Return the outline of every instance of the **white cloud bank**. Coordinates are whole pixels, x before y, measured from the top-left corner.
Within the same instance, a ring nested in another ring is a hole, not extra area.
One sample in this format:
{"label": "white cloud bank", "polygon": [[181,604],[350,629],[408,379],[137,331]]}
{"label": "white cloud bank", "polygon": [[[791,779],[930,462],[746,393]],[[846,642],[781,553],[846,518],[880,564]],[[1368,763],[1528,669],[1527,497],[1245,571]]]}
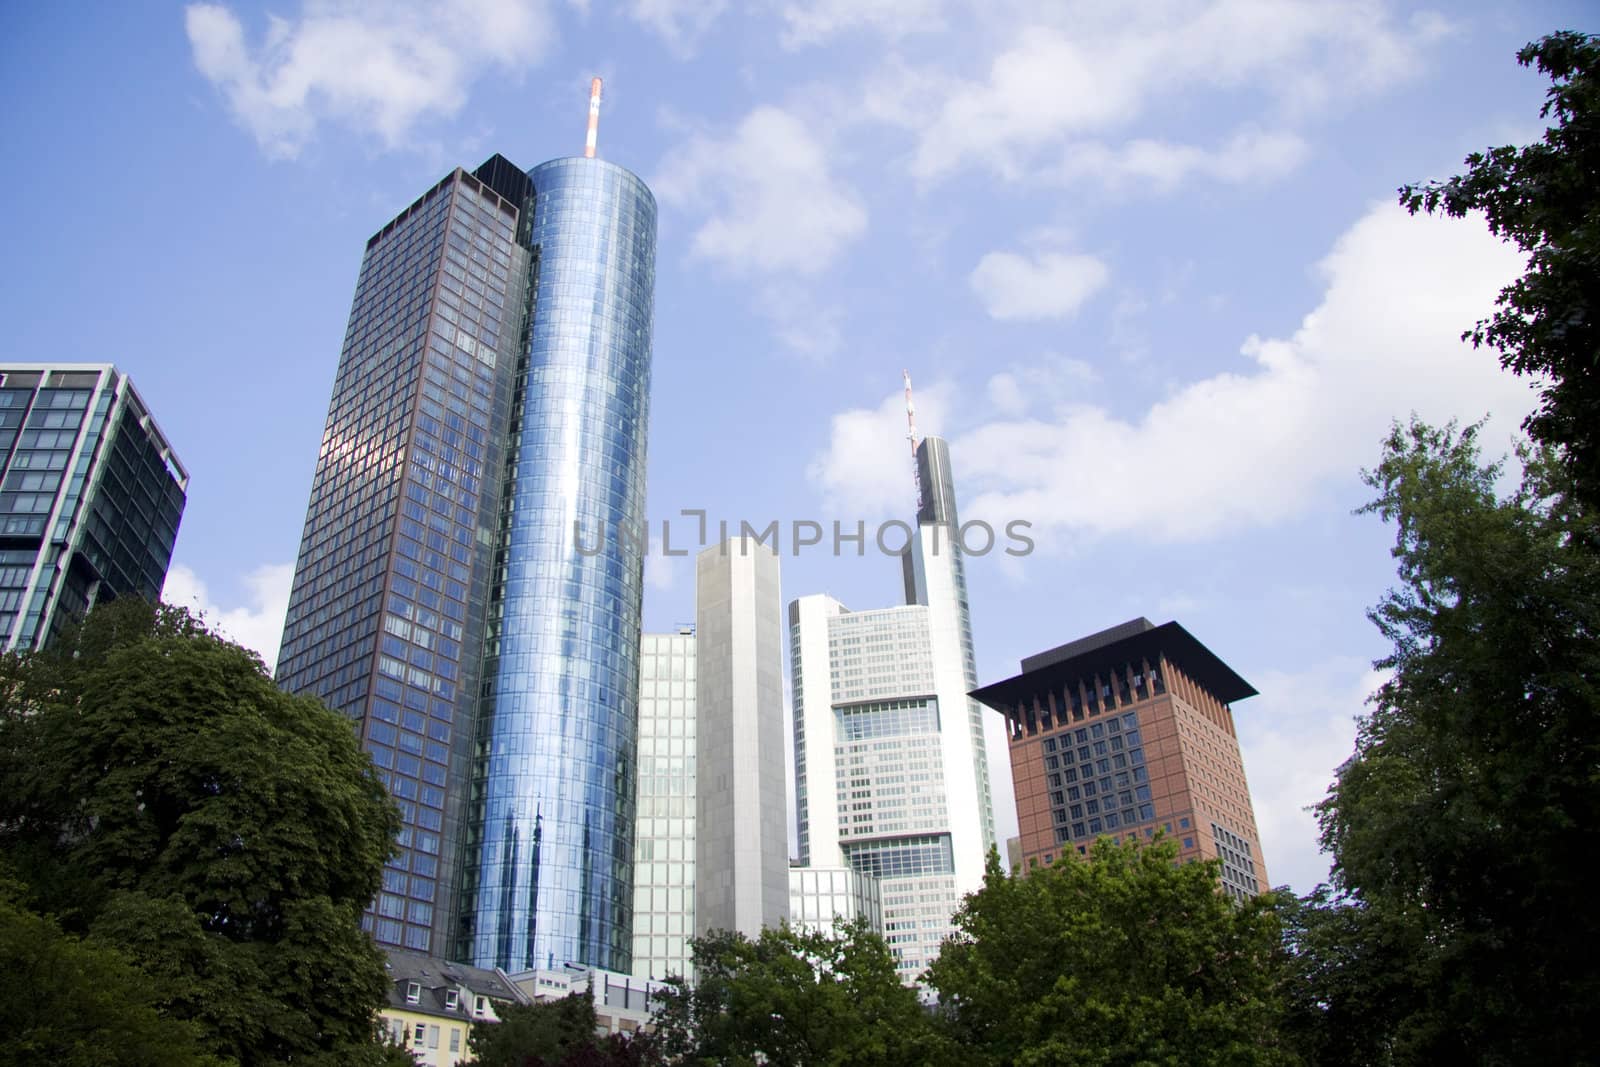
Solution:
{"label": "white cloud bank", "polygon": [[1319,850],[1317,818],[1307,809],[1323,799],[1337,767],[1353,754],[1357,715],[1366,713],[1366,698],[1382,683],[1384,675],[1357,659],[1336,659],[1299,672],[1267,672],[1252,677],[1261,695],[1235,705],[1234,713],[1268,875],[1274,886],[1288,884],[1301,895],[1328,879],[1330,858]]}
{"label": "white cloud bank", "polygon": [[212,599],[205,582],[189,567],[179,564],[169,569],[161,598],[168,603],[188,608],[201,614],[213,628],[224,636],[260,654],[269,671],[274,671],[293,578],[294,564],[263,565],[244,577],[244,583],[248,591],[248,602],[245,606],[223,607]]}
{"label": "white cloud bank", "polygon": [[1114,148],[1096,140],[1067,146],[1053,176],[1065,181],[1091,177],[1113,188],[1133,182],[1144,182],[1166,191],[1197,175],[1230,184],[1266,183],[1294,172],[1310,155],[1309,147],[1301,137],[1292,133],[1245,128],[1214,149],[1153,139],[1135,139]]}
{"label": "white cloud bank", "polygon": [[[1195,540],[1297,516],[1334,481],[1351,482],[1357,470],[1375,461],[1378,442],[1391,420],[1414,411],[1431,421],[1494,415],[1491,431],[1508,439],[1534,402],[1528,381],[1505,373],[1492,353],[1471,350],[1458,335],[1491,307],[1497,291],[1523,266],[1519,254],[1491,237],[1478,221],[1410,217],[1395,205],[1376,205],[1342,236],[1318,268],[1328,285],[1321,303],[1290,338],[1246,340],[1238,366],[1180,386],[1131,419],[1086,402],[1000,418],[969,406],[967,428],[951,437],[953,460],[964,490],[963,514],[992,521],[1028,517],[1039,531],[1083,537],[1127,532],[1155,541]],[[875,412],[853,411],[835,417],[831,442],[809,469],[816,489],[844,508],[871,508],[889,470],[898,469],[899,451],[877,443],[893,434],[893,397]],[[1011,401],[1019,397],[1003,383],[990,387]],[[1188,361],[1215,367],[1217,359],[1201,353]]]}
{"label": "white cloud bank", "polygon": [[[1357,470],[1372,463],[1389,422],[1414,411],[1430,421],[1495,417],[1491,431],[1508,439],[1534,404],[1529,382],[1503,372],[1493,354],[1471,350],[1458,336],[1492,305],[1498,290],[1522,269],[1522,259],[1474,221],[1410,217],[1393,205],[1377,205],[1347,231],[1317,268],[1328,283],[1323,300],[1288,339],[1246,339],[1238,367],[1172,389],[1133,419],[1044,390],[1014,390],[1019,367],[997,373],[986,392],[1001,402],[987,412],[978,402],[965,405],[966,426],[949,432],[956,470],[964,486],[962,514],[989,520],[1026,517],[1040,530],[1079,534],[1135,533],[1154,541],[1189,541],[1298,516],[1331,482],[1353,482]],[[857,410],[835,415],[829,445],[810,465],[811,482],[833,506],[875,514],[874,501],[901,468],[902,451],[892,440],[905,432],[897,394],[873,411]],[[1202,353],[1193,362],[1217,365]]]}
{"label": "white cloud bank", "polygon": [[630,10],[631,18],[658,35],[673,53],[681,59],[687,59],[692,55],[700,39],[723,13],[727,7],[726,0],[634,0]]}
{"label": "white cloud bank", "polygon": [[839,253],[865,231],[868,214],[858,194],[830,171],[827,149],[801,119],[783,109],[767,106],[752,110],[726,138],[696,134],[666,157],[651,185],[662,202],[684,209],[703,211],[707,216],[691,240],[692,255],[718,263],[736,273],[781,272],[813,276],[825,269]]}
{"label": "white cloud bank", "polygon": [[1230,93],[1232,111],[1285,120],[1339,98],[1376,91],[1408,77],[1420,66],[1423,49],[1445,32],[1442,18],[1421,13],[1401,25],[1378,0],[1214,0],[1153,0],[1133,6],[1075,2],[1017,5],[992,12],[992,24],[1015,26],[980,78],[955,78],[924,70],[911,80],[922,96],[919,106],[898,112],[917,139],[911,169],[919,179],[933,180],[967,167],[983,168],[1009,178],[1050,174],[1072,176],[1099,156],[1112,173],[1203,173],[1222,180],[1242,180],[1256,173],[1227,157],[1242,150],[1276,170],[1296,164],[1305,152],[1292,131],[1266,135],[1244,130],[1222,152],[1147,140],[1112,149],[1093,139],[1065,154],[1064,172],[1053,164],[1071,142],[1110,135],[1143,117],[1156,99],[1206,91]]}
{"label": "white cloud bank", "polygon": [[330,122],[379,138],[388,148],[403,145],[419,120],[455,115],[465,103],[470,82],[487,66],[512,71],[541,59],[554,33],[542,0],[457,0],[440,4],[410,0],[308,0],[297,18],[269,15],[267,30],[258,44],[252,45],[238,16],[224,4],[196,3],[185,8],[185,26],[197,69],[220,91],[234,117],[272,158],[294,158],[313,137],[320,123]]}
{"label": "white cloud bank", "polygon": [[1103,262],[1090,255],[1044,252],[1027,257],[1011,252],[991,252],[983,256],[969,277],[969,283],[991,317],[1000,320],[1033,320],[1068,317],[1104,286],[1110,273]]}
{"label": "white cloud bank", "polygon": [[916,33],[943,29],[942,0],[809,0],[784,4],[780,14],[785,28],[780,41],[786,49],[821,44],[838,35],[855,31],[872,31],[891,40]]}

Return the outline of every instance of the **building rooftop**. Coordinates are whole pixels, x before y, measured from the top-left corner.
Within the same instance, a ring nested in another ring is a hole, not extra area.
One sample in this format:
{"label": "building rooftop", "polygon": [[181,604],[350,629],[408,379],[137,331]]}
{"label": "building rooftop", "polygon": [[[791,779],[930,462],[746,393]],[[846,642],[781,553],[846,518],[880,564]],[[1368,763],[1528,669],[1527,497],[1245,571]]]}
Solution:
{"label": "building rooftop", "polygon": [[[408,952],[388,950],[386,954],[389,984],[388,1004],[392,1008],[471,1020],[471,1003],[460,997],[453,1007],[445,994],[465,989],[471,994],[505,1002],[525,1003],[528,999],[503,971],[472,966]],[[418,988],[418,996],[412,1000],[409,988],[414,983]]]}
{"label": "building rooftop", "polygon": [[1162,654],[1223,703],[1230,703],[1258,694],[1253,687],[1175,620],[1158,626],[1141,616],[1132,620],[1023,659],[1021,674],[973,691],[971,696],[990,707],[1005,711],[1043,691],[1062,686],[1075,677],[1108,672],[1124,664],[1143,658],[1154,659]]}

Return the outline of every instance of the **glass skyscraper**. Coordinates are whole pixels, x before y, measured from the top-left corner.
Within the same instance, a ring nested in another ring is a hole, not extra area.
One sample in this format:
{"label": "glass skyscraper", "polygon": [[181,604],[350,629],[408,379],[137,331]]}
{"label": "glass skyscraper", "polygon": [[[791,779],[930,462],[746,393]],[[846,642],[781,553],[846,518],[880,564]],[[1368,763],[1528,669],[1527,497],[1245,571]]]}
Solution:
{"label": "glass skyscraper", "polygon": [[630,172],[595,158],[559,159],[525,172],[497,155],[472,173],[455,170],[368,241],[334,389],[284,631],[278,679],[286,689],[315,693],[351,716],[402,809],[404,831],[366,923],[380,942],[511,969],[568,961],[626,971],[630,949],[631,870],[642,540],[615,534],[643,525],[656,211],[649,190]]}
{"label": "glass skyscraper", "polygon": [[0,364],[0,649],[42,647],[99,601],[129,594],[154,601],[162,590],[184,505],[188,476],[127,376],[108,364],[14,364]]}

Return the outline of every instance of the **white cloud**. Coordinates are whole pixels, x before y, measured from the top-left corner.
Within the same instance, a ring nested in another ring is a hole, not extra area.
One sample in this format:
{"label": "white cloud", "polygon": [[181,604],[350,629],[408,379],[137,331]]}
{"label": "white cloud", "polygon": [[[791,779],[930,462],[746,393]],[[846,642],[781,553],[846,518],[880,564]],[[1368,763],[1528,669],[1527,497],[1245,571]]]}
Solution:
{"label": "white cloud", "polygon": [[630,12],[633,19],[653,31],[681,58],[688,58],[702,37],[726,8],[726,0],[634,0]]}
{"label": "white cloud", "polygon": [[1337,767],[1353,754],[1357,715],[1366,712],[1365,700],[1383,681],[1383,675],[1355,658],[1338,658],[1299,672],[1270,671],[1251,678],[1261,695],[1235,705],[1234,713],[1268,875],[1275,886],[1287,884],[1301,895],[1328,878],[1330,858],[1319,849],[1317,820],[1307,808],[1323,799]]}
{"label": "white cloud", "polygon": [[243,582],[248,592],[247,605],[228,608],[221,606],[211,598],[206,583],[189,567],[179,564],[169,569],[161,598],[168,603],[189,608],[200,613],[215,630],[224,636],[260,654],[270,671],[274,670],[293,578],[294,564],[263,565],[244,577]]}
{"label": "white cloud", "polygon": [[697,134],[667,156],[651,184],[660,200],[678,208],[709,213],[690,242],[692,255],[719,263],[735,272],[786,272],[808,276],[817,274],[866,230],[867,212],[856,192],[831,173],[826,148],[802,119],[777,107],[763,106],[749,113],[726,139]]}
{"label": "white cloud", "polygon": [[542,0],[459,0],[445,5],[402,0],[307,0],[300,15],[292,20],[269,14],[266,33],[258,46],[251,46],[241,20],[223,4],[197,3],[186,8],[185,25],[197,69],[222,93],[230,110],[270,157],[294,158],[323,123],[332,122],[379,138],[388,148],[404,145],[414,125],[427,118],[455,115],[466,101],[469,82],[487,66],[515,71],[540,59],[553,33]]}
{"label": "white cloud", "polygon": [[[1534,401],[1528,382],[1503,372],[1494,356],[1460,343],[1459,334],[1491,306],[1498,290],[1522,268],[1520,255],[1490,236],[1479,221],[1409,217],[1395,205],[1376,205],[1341,237],[1318,269],[1328,282],[1322,301],[1289,339],[1247,339],[1239,366],[1176,388],[1131,419],[1085,402],[1028,417],[990,417],[970,403],[963,408],[968,426],[950,440],[964,490],[963,513],[986,520],[1028,518],[1039,533],[1131,534],[1153,541],[1195,540],[1295,517],[1334,482],[1353,484],[1356,470],[1375,461],[1377,444],[1391,420],[1415,411],[1430,421],[1495,415],[1491,431],[1509,438]],[[883,447],[863,426],[869,416],[880,419],[884,435],[892,425],[888,403],[876,413],[848,412],[834,418],[830,446],[811,468],[812,481],[823,494],[850,507],[866,507],[884,488],[875,463],[851,463],[867,447]],[[1214,356],[1198,352],[1183,361],[1215,366]],[[1041,536],[1041,549],[1066,539]]]}
{"label": "white cloud", "polygon": [[[927,181],[965,167],[980,166],[1011,179],[1032,172],[1040,149],[1065,144],[1068,139],[1125,125],[1142,116],[1154,98],[1205,89],[1255,94],[1255,106],[1266,115],[1294,115],[1337,98],[1376,90],[1411,74],[1418,67],[1421,48],[1444,32],[1442,20],[1432,16],[1397,26],[1378,0],[1279,0],[1270,4],[1256,0],[1157,0],[1130,7],[1086,2],[1020,6],[1012,13],[998,12],[995,20],[1018,19],[1008,47],[994,57],[984,78],[950,81],[923,108],[904,113],[918,140],[911,169]],[[1147,142],[1110,159],[1115,165],[1132,163],[1167,170],[1185,165],[1157,142]],[[1251,103],[1234,99],[1236,114]]]}
{"label": "white cloud", "polygon": [[1042,406],[1048,409],[1081,404],[1085,394],[1100,381],[1099,373],[1087,361],[1048,353],[1039,362],[1029,365],[1015,365],[992,376],[986,384],[985,390],[988,401],[998,415],[1009,417],[1021,416]]}
{"label": "white cloud", "polygon": [[991,317],[1001,320],[1034,320],[1069,316],[1106,283],[1109,273],[1104,263],[1090,255],[1045,252],[1026,257],[1012,252],[991,252],[984,255],[969,277],[969,283]]}
{"label": "white cloud", "polygon": [[786,280],[763,286],[755,302],[757,309],[767,317],[778,340],[796,354],[821,361],[837,351],[843,339],[843,312],[837,305],[820,300],[804,288]]}
{"label": "white cloud", "polygon": [[822,43],[839,34],[860,30],[870,30],[891,39],[943,28],[942,0],[808,0],[784,4],[781,14],[784,24],[782,43],[785,48],[793,49]]}
{"label": "white cloud", "polygon": [[651,546],[655,550],[646,555],[644,569],[644,581],[647,588],[663,592],[671,590],[676,584],[678,567],[676,561],[679,557],[669,557],[662,554],[660,550],[665,546]]}
{"label": "white cloud", "polygon": [[1149,139],[1135,139],[1113,148],[1101,142],[1084,142],[1071,145],[1063,152],[1063,161],[1050,177],[1061,180],[1092,178],[1111,186],[1143,181],[1167,190],[1196,175],[1228,183],[1266,182],[1285,176],[1299,167],[1310,153],[1305,141],[1296,134],[1247,128],[1238,132],[1224,144],[1213,149]]}
{"label": "white cloud", "polygon": [[[971,512],[1031,517],[1036,524],[1087,533],[1137,532],[1154,540],[1197,539],[1232,528],[1280,521],[1301,512],[1332,480],[1352,481],[1357,468],[1374,460],[1378,441],[1391,419],[1416,411],[1433,421],[1495,413],[1497,432],[1510,434],[1532,404],[1528,383],[1503,372],[1492,355],[1471,350],[1457,339],[1522,265],[1516,252],[1490,237],[1478,221],[1412,219],[1395,206],[1377,206],[1341,238],[1320,267],[1329,284],[1321,304],[1290,339],[1248,339],[1242,350],[1250,364],[1180,387],[1131,422],[1088,404],[1055,419],[997,422],[979,427],[956,442],[962,469],[981,488]],[[1156,476],[1161,493],[1129,491]]]}

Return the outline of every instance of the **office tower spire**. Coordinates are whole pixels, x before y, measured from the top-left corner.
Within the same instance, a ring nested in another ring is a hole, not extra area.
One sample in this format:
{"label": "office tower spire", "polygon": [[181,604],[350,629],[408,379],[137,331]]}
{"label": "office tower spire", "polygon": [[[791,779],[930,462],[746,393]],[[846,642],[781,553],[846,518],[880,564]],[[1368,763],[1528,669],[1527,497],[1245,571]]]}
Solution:
{"label": "office tower spire", "polygon": [[917,439],[915,421],[915,410],[913,398],[911,377],[908,370],[903,370],[903,376],[908,429],[907,438],[910,446],[914,479],[917,486],[917,504],[919,511],[922,505],[920,467],[917,458]]}
{"label": "office tower spire", "polygon": [[602,80],[599,76],[592,78],[585,151],[585,158],[594,158],[596,154],[598,124],[601,100]]}
{"label": "office tower spire", "polygon": [[643,182],[615,164],[591,158],[560,158],[525,172],[498,154],[471,173],[456,169],[368,241],[330,408],[286,621],[279,681],[286,689],[316,694],[351,716],[403,813],[404,829],[367,923],[379,942],[515,970],[556,960],[626,971],[631,944],[632,814],[642,549],[616,531],[642,528],[653,305],[655,204]]}

